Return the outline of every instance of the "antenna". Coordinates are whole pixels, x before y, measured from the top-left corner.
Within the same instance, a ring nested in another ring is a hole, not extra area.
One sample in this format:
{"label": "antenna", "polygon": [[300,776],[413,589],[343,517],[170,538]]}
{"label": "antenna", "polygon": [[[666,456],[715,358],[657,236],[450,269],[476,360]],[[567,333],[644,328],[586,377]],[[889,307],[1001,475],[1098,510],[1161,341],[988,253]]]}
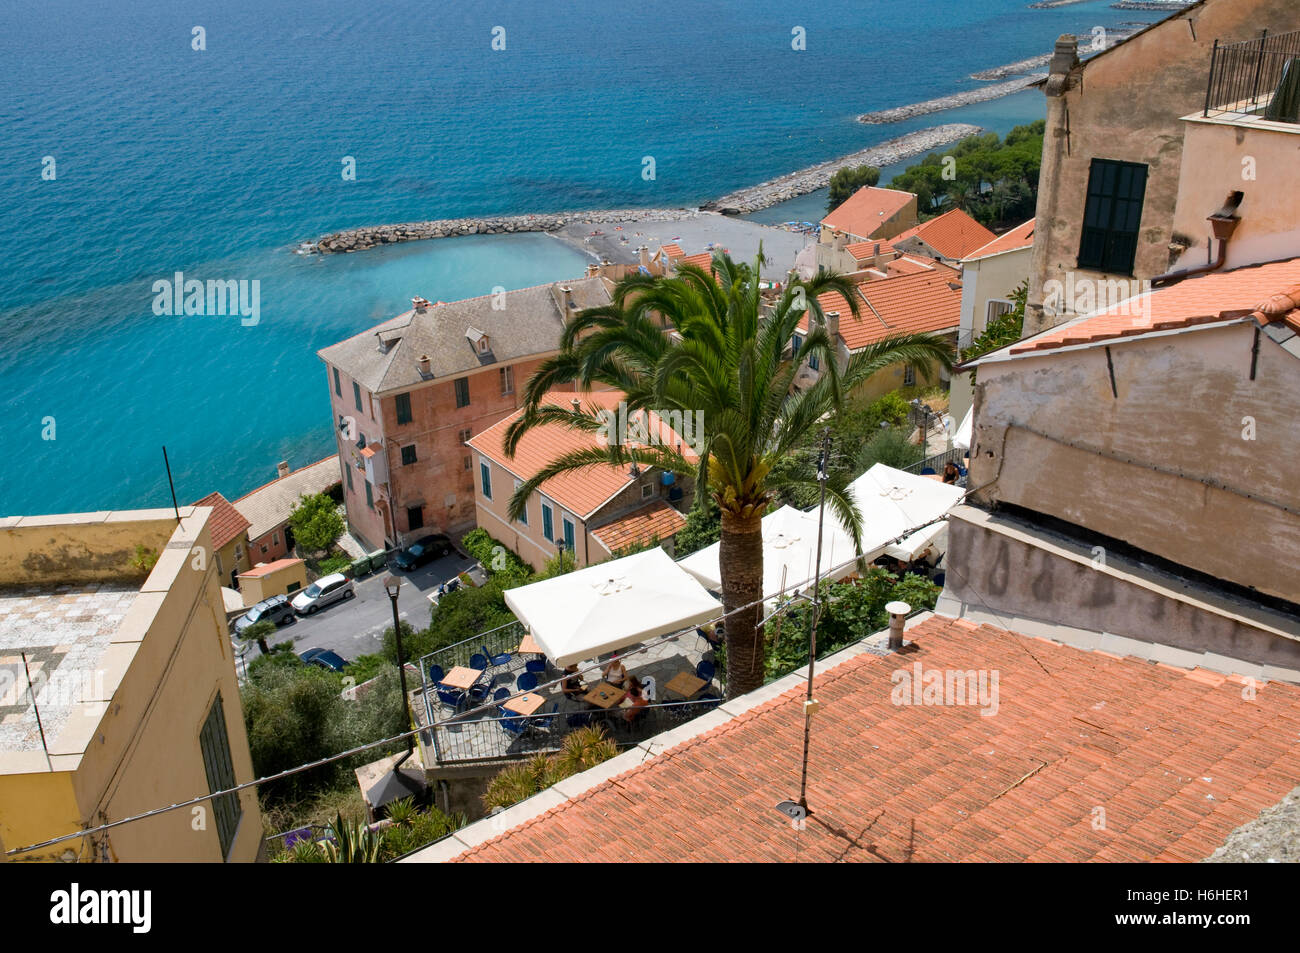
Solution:
{"label": "antenna", "polygon": [[33,710],[35,715],[44,751],[46,756],[49,769],[53,771],[52,763],[45,735],[28,663],[26,652],[22,650],[21,655],[27,680],[29,694],[31,697]]}
{"label": "antenna", "polygon": [[169,484],[174,509],[178,525],[181,521],[173,481],[165,445],[162,446],[164,462]]}

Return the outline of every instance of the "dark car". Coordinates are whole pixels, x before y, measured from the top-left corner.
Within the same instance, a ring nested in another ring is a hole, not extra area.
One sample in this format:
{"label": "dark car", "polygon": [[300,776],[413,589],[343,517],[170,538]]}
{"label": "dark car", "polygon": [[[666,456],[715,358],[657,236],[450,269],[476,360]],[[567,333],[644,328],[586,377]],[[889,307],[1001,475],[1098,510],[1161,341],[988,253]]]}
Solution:
{"label": "dark car", "polygon": [[248,628],[259,621],[268,620],[272,621],[278,626],[293,622],[296,617],[295,611],[287,595],[277,595],[258,603],[252,607],[242,616],[235,621],[235,628],[236,634],[241,634]]}
{"label": "dark car", "polygon": [[348,662],[336,653],[330,650],[322,648],[313,648],[300,653],[299,657],[304,663],[318,666],[332,671],[341,673]]}
{"label": "dark car", "polygon": [[421,538],[398,554],[395,559],[395,563],[398,568],[405,571],[410,571],[420,567],[452,551],[452,544],[450,538],[441,534],[435,534]]}

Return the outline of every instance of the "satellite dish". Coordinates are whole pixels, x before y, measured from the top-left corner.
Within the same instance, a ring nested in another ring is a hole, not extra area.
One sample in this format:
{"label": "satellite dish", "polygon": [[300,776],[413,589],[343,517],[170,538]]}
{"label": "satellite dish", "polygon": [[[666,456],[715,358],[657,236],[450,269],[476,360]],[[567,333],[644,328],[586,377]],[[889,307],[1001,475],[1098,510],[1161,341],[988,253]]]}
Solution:
{"label": "satellite dish", "polygon": [[776,805],[776,809],[778,810],[794,821],[804,821],[809,813],[810,813],[806,807],[794,801],[788,800],[784,800]]}

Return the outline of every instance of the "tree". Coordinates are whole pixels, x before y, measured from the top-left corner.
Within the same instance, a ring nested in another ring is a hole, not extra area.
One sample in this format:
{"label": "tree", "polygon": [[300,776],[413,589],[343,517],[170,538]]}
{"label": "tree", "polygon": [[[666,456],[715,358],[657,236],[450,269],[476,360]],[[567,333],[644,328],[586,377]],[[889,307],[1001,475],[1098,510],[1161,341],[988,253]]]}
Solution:
{"label": "tree", "polygon": [[919,446],[911,444],[906,431],[895,428],[878,431],[862,445],[857,458],[856,464],[860,472],[864,472],[872,466],[879,463],[898,469],[903,469],[919,462],[924,458],[924,450]]}
{"label": "tree", "polygon": [[837,170],[830,179],[827,212],[828,214],[849,198],[861,188],[875,186],[879,181],[881,173],[879,169],[871,166],[863,165],[853,168],[847,167]]}
{"label": "tree", "polygon": [[303,495],[295,505],[289,517],[289,522],[296,541],[307,552],[325,552],[332,548],[345,529],[344,521],[338,513],[335,502],[324,492],[312,495]]}
{"label": "tree", "polygon": [[[722,599],[727,614],[726,639],[727,687],[736,696],[763,684],[761,519],[780,488],[797,483],[809,486],[807,477],[775,474],[772,468],[827,416],[841,408],[844,396],[882,368],[899,363],[951,366],[950,348],[942,339],[928,335],[896,335],[853,354],[842,370],[817,297],[832,291],[841,294],[856,317],[859,309],[851,280],[834,272],[788,282],[775,304],[765,304],[760,292],[761,249],[753,264],[734,262],[727,253],[714,253],[713,274],[685,264],[674,277],[631,274],[617,283],[611,304],[582,311],[563,329],[560,353],[544,362],[527,384],[523,412],[506,430],[506,452],[513,453],[523,435],[540,424],[555,423],[586,432],[598,432],[606,422],[595,408],[544,405],[545,396],[551,389],[606,384],[624,392],[629,411],[701,413],[703,421],[698,457],[688,457],[668,445],[615,442],[561,454],[518,487],[510,501],[510,518],[517,518],[532,493],[550,477],[598,466],[654,466],[695,477],[697,504],[710,496],[720,511]],[[860,514],[847,496],[844,474],[833,474],[827,482],[828,507],[857,541],[861,536]],[[826,368],[818,380],[800,392],[793,387],[798,368],[812,355]],[[805,315],[811,320],[799,348],[792,349],[792,339]],[[667,319],[676,334],[663,334],[661,319]]]}
{"label": "tree", "polygon": [[263,656],[269,656],[271,652],[266,639],[275,634],[277,630],[275,623],[268,619],[262,619],[243,630],[240,636],[243,641],[256,641]]}

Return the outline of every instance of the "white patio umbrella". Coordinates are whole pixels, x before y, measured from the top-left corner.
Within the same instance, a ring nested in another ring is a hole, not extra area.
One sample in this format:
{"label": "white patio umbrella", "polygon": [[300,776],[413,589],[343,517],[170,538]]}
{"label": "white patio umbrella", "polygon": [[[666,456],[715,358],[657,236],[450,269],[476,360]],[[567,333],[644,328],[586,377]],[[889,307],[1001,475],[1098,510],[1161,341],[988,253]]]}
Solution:
{"label": "white patio umbrella", "polygon": [[[964,489],[933,479],[913,474],[877,463],[849,485],[863,522],[863,549],[868,558],[874,559],[883,553],[909,559],[939,537],[939,533],[928,524],[947,527],[933,522],[945,515],[962,497]],[[906,537],[894,544],[900,535]]]}
{"label": "white patio umbrella", "polygon": [[527,627],[548,658],[559,668],[700,623],[720,615],[723,606],[658,546],[649,550],[504,592],[505,603]]}
{"label": "white patio umbrella", "polygon": [[973,422],[973,406],[967,410],[953,437],[953,446],[958,449],[969,450],[971,445]]}
{"label": "white patio umbrella", "polygon": [[[816,512],[805,512],[786,506],[762,518],[763,549],[763,591],[765,599],[774,599],[782,593],[793,594],[811,586],[814,576],[818,529]],[[826,515],[822,549],[822,579],[842,579],[853,571],[855,552],[851,537],[829,510]],[[721,588],[720,543],[716,543],[680,560],[678,564],[712,591]]]}

